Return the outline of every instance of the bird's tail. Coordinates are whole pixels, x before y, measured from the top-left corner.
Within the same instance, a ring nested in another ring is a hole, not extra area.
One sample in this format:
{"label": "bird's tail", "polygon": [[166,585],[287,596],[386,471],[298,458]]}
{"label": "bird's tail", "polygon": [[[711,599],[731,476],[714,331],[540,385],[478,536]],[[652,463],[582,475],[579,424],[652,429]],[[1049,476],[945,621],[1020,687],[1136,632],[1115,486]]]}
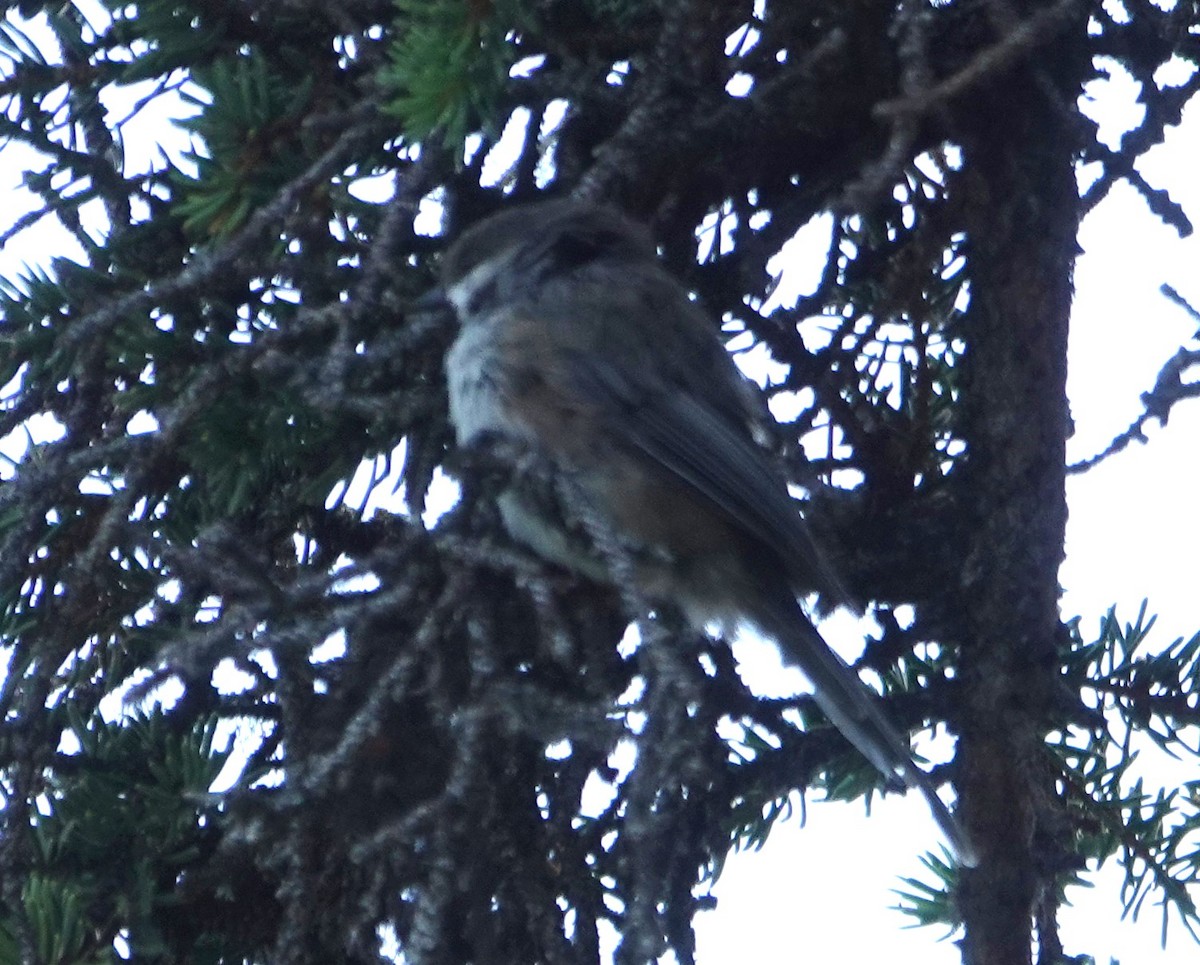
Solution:
{"label": "bird's tail", "polygon": [[926,800],[936,822],[963,865],[974,866],[978,858],[965,831],[938,796],[929,775],[914,763],[908,741],[885,715],[878,698],[827,644],[793,598],[791,612],[780,613],[781,607],[771,607],[755,621],[760,630],[775,640],[787,662],[798,667],[811,681],[817,703],[838,730],[887,778],[899,777],[907,787],[919,792]]}

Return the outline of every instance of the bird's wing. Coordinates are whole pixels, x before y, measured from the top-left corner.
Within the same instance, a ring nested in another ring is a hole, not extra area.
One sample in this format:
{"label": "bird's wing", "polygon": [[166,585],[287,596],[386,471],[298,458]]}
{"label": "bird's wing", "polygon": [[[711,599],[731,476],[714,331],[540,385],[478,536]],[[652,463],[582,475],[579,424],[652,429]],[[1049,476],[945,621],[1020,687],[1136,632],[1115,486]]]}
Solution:
{"label": "bird's wing", "polygon": [[744,412],[736,411],[729,380],[741,378],[728,358],[722,360],[731,370],[717,374],[727,385],[714,384],[706,394],[659,371],[649,372],[645,361],[633,365],[591,352],[571,352],[567,357],[573,391],[580,393],[595,410],[604,414],[609,430],[685,482],[781,558],[805,585],[802,589],[817,589],[835,602],[850,602],[850,598],[812,537],[782,479],[753,438]]}
{"label": "bird's wing", "polygon": [[[845,595],[765,454],[757,446],[748,429],[700,395],[674,384],[668,392],[649,392],[638,383],[637,366],[615,366],[593,353],[572,359],[574,386],[596,413],[605,412],[611,430],[691,486],[793,566],[809,577],[814,587],[844,601]],[[977,861],[968,836],[938,796],[932,779],[914,763],[907,739],[889,720],[875,695],[823,639],[792,596],[785,579],[768,573],[759,589],[763,596],[747,610],[751,622],[779,645],[786,660],[802,669],[813,685],[815,698],[833,725],[886,777],[898,778],[924,796],[938,824],[965,865]]]}

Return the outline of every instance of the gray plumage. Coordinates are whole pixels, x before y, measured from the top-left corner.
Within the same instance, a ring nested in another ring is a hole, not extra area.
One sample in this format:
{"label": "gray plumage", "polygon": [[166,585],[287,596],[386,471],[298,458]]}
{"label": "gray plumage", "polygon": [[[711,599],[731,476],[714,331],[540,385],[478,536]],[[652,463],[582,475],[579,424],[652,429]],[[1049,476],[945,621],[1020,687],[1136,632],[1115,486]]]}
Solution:
{"label": "gray plumage", "polygon": [[[646,232],[611,208],[553,200],[508,210],[467,230],[443,256],[441,291],[463,326],[446,360],[451,419],[460,445],[490,434],[527,446],[569,482],[596,521],[613,534],[628,557],[640,593],[677,604],[696,626],[749,624],[775,641],[786,659],[810,677],[819,704],[832,722],[886,777],[898,777],[925,796],[939,825],[966,863],[973,859],[965,836],[936,794],[931,780],[913,761],[907,740],[885,717],[878,700],[823,640],[796,599],[815,590],[831,605],[851,601],[816,543],[772,461],[755,440],[751,385],[739,372],[703,314],[661,264]],[[605,562],[534,495],[515,486],[500,498],[501,515],[511,534],[548,559],[597,577],[607,577]]]}

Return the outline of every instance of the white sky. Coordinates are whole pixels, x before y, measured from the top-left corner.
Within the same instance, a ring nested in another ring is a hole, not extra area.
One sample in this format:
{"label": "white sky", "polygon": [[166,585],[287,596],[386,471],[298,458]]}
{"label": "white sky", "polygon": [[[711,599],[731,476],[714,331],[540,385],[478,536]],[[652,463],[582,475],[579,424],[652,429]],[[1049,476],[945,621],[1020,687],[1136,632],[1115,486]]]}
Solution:
{"label": "white sky", "polygon": [[[925,807],[916,797],[892,797],[875,803],[871,820],[862,820],[862,806],[809,803],[807,827],[795,820],[777,827],[764,851],[731,856],[718,886],[719,907],[697,921],[700,965],[752,960],[757,963],[890,961],[899,965],[950,965],[961,960],[955,947],[935,929],[905,929],[908,919],[891,909],[902,875],[928,879],[916,857],[938,841]],[[1194,510],[1200,464],[1200,402],[1180,405],[1165,430],[1149,426],[1150,445],[1134,446],[1069,484],[1068,558],[1062,574],[1064,616],[1085,615],[1085,635],[1095,633],[1098,619],[1114,602],[1129,620],[1145,597],[1159,617],[1155,640],[1164,645],[1198,628],[1195,551],[1200,544],[1200,515]],[[1130,188],[1119,188],[1084,224],[1070,352],[1070,395],[1077,428],[1069,449],[1072,461],[1092,455],[1132,421],[1162,362],[1195,332],[1196,324],[1157,293],[1164,280],[1200,305],[1200,241],[1181,241],[1149,213]],[[1121,921],[1117,876],[1105,873],[1091,892],[1076,889],[1061,916],[1066,951],[1151,965],[1194,962],[1200,953],[1176,922],[1169,951],[1160,950],[1158,910],[1148,905],[1139,924]],[[1167,186],[1200,225],[1200,180],[1193,175],[1200,152],[1200,112],[1193,108],[1183,126],[1140,165],[1152,184]],[[0,275],[73,249],[46,223],[0,253]],[[158,107],[126,129],[126,146],[134,165],[143,169],[155,156],[149,145],[164,138],[164,113]],[[30,154],[6,149],[0,156],[0,193],[10,217],[18,217],[28,199],[16,187]],[[1117,81],[1103,90],[1107,124],[1118,132],[1136,109],[1133,85]],[[815,257],[799,244],[789,251],[794,287],[803,291]],[[758,658],[746,656],[751,674]]]}

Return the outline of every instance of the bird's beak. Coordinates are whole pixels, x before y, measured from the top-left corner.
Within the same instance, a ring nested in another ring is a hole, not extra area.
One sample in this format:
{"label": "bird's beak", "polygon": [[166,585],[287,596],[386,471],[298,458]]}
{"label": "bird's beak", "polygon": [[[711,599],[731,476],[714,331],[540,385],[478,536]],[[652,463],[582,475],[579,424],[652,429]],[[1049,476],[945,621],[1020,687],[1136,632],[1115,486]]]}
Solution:
{"label": "bird's beak", "polygon": [[453,312],[453,306],[447,297],[444,290],[440,285],[435,287],[410,301],[408,307],[408,314],[437,314]]}

